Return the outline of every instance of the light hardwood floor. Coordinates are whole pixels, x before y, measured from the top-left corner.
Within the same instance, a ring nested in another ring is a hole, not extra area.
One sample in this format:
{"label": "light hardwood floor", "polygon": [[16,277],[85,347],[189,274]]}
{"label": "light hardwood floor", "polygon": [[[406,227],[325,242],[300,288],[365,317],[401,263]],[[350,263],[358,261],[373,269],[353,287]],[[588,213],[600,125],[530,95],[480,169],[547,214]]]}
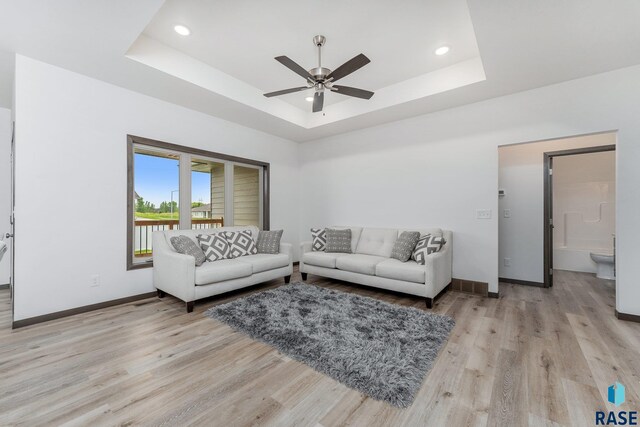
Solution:
{"label": "light hardwood floor", "polygon": [[[194,313],[186,314],[183,304],[168,296],[162,300],[154,298],[11,331],[8,291],[0,290],[0,425],[197,425],[220,426],[245,425],[308,426],[360,425],[419,426],[509,426],[594,425],[594,411],[614,408],[606,402],[607,386],[617,380],[626,386],[627,401],[619,410],[640,410],[640,324],[617,320],[614,316],[614,285],[585,274],[557,272],[555,288],[549,290],[502,283],[498,300],[451,292],[436,301],[433,311],[454,316],[457,324],[411,407],[401,410],[371,399],[225,326],[202,315],[207,308],[247,294],[283,284],[278,280],[246,291],[197,303]],[[424,300],[309,276],[311,283],[424,309]],[[296,271],[293,280],[301,279]]]}

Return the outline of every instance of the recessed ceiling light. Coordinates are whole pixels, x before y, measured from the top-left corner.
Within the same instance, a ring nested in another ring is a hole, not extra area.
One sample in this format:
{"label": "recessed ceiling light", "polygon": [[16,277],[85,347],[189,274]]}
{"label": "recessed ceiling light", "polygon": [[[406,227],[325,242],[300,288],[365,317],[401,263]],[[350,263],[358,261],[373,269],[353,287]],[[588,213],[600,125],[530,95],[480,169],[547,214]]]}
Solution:
{"label": "recessed ceiling light", "polygon": [[308,102],[312,102],[314,99],[314,97],[312,96],[309,96],[305,97],[305,100]]}
{"label": "recessed ceiling light", "polygon": [[189,28],[183,25],[175,25],[174,28],[175,32],[183,36],[187,36],[190,35],[191,32]]}
{"label": "recessed ceiling light", "polygon": [[448,53],[450,49],[448,46],[442,46],[435,50],[435,54],[440,56]]}

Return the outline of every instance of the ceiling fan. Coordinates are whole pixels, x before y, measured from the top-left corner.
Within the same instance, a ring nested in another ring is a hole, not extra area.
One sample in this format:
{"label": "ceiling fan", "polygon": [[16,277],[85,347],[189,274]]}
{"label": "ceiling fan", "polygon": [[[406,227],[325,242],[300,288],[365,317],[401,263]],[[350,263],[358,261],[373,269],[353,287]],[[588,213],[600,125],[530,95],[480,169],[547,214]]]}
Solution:
{"label": "ceiling fan", "polygon": [[370,62],[370,60],[363,54],[359,54],[333,71],[322,66],[321,61],[321,50],[326,41],[325,36],[318,35],[313,38],[314,45],[318,47],[318,66],[307,71],[298,64],[286,56],[279,56],[274,58],[279,62],[305,79],[307,85],[299,87],[281,90],[264,94],[265,97],[272,97],[311,89],[315,89],[312,109],[313,113],[322,111],[324,100],[324,93],[326,89],[339,94],[365,99],[370,99],[374,94],[374,92],[352,87],[333,84],[338,80],[354,72]]}

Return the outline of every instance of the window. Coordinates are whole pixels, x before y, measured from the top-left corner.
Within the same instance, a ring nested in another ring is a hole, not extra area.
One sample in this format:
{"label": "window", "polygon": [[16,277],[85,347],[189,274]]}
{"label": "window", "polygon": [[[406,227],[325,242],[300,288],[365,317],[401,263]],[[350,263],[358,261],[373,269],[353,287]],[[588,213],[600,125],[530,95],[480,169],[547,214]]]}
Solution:
{"label": "window", "polygon": [[206,229],[216,227],[224,226],[225,210],[225,163],[198,158],[191,159],[191,220],[192,228],[197,229]]}
{"label": "window", "polygon": [[234,165],[233,174],[233,203],[234,225],[254,225],[260,227],[261,222],[260,195],[261,182],[259,168],[236,165]]}
{"label": "window", "polygon": [[128,136],[128,192],[127,269],[151,267],[153,254],[152,235],[154,231],[181,229],[205,229],[236,225],[253,225],[265,230],[269,228],[269,163],[262,162],[195,149],[134,136]]}
{"label": "window", "polygon": [[152,254],[152,231],[178,228],[179,222],[179,156],[143,147],[135,147],[134,152],[134,163],[135,167],[133,200],[134,212],[133,256],[136,261],[141,262],[149,260]]}

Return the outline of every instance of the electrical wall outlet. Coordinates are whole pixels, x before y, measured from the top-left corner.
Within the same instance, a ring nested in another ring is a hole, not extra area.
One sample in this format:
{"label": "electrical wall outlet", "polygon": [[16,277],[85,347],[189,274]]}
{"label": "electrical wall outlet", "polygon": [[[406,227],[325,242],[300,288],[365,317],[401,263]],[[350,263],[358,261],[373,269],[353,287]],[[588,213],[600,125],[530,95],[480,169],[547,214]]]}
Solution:
{"label": "electrical wall outlet", "polygon": [[504,266],[507,267],[511,266],[511,259],[509,258],[504,258]]}
{"label": "electrical wall outlet", "polygon": [[97,275],[92,275],[90,278],[90,287],[95,287],[100,286],[100,276],[96,274]]}
{"label": "electrical wall outlet", "polygon": [[491,212],[493,212],[489,209],[477,209],[476,211],[476,215],[477,219],[491,219]]}

